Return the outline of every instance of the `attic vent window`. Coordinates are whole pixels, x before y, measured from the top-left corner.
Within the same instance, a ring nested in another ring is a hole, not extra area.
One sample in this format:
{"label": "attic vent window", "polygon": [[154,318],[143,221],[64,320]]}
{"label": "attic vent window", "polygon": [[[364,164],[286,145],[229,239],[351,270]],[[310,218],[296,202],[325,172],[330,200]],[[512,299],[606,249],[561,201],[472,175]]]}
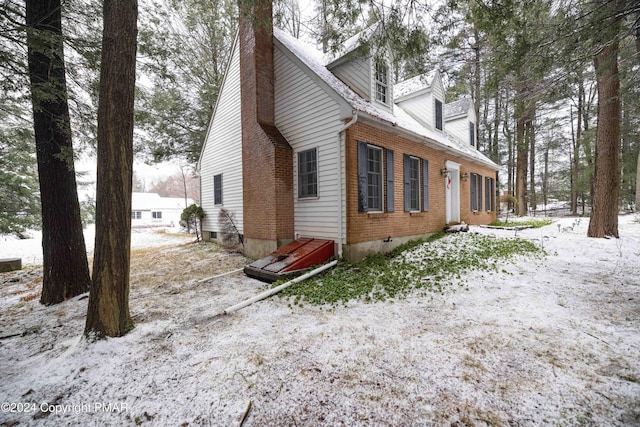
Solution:
{"label": "attic vent window", "polygon": [[388,67],[386,63],[383,58],[377,58],[375,65],[375,90],[376,100],[384,104],[388,104]]}

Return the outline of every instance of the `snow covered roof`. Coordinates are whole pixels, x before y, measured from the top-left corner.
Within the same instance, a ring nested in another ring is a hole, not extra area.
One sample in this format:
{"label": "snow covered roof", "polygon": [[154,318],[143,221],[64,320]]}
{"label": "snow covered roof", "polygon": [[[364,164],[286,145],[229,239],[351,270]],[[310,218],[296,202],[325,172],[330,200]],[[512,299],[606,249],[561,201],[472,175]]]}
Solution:
{"label": "snow covered roof", "polygon": [[323,64],[329,67],[334,63],[339,61],[350,53],[354,51],[365,42],[369,42],[372,37],[379,27],[379,23],[374,23],[374,24],[366,28],[362,31],[346,40],[343,44],[342,49],[334,53],[327,53],[323,58]]}
{"label": "snow covered roof", "polygon": [[[179,209],[185,209],[185,198],[162,197],[157,193],[150,193],[132,192],[132,210],[156,210]],[[187,206],[193,203],[193,199],[187,199]]]}
{"label": "snow covered roof", "polygon": [[464,97],[452,102],[445,105],[445,119],[449,119],[458,116],[463,115],[467,115],[472,102],[471,98],[467,97]]}
{"label": "snow covered roof", "polygon": [[413,134],[414,138],[430,145],[437,149],[449,151],[483,164],[497,170],[499,166],[474,148],[443,133],[434,131],[426,128],[402,110],[398,105],[394,105],[393,112],[378,108],[375,104],[365,100],[339,79],[324,65],[323,54],[314,47],[291,36],[278,28],[274,28],[274,37],[278,41],[335,92],[344,101],[349,104],[353,111],[380,121],[386,122],[392,127]]}
{"label": "snow covered roof", "polygon": [[416,94],[424,90],[430,89],[437,71],[436,69],[428,73],[419,75],[404,81],[394,84],[394,100],[397,101],[412,94]]}

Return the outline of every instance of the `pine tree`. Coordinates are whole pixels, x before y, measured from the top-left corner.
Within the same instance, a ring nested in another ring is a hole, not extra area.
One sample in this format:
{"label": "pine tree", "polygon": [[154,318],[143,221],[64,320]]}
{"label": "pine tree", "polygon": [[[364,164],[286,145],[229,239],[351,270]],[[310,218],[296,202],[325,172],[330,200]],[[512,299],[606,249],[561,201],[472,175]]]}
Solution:
{"label": "pine tree", "polygon": [[37,1],[26,0],[26,11],[28,63],[41,199],[43,238],[43,289],[40,302],[47,305],[58,303],[87,291],[90,281],[85,242],[83,234],[73,161],[73,152],[64,59],[60,0]]}
{"label": "pine tree", "polygon": [[141,70],[152,82],[152,87],[139,87],[136,102],[136,124],[143,130],[135,148],[150,162],[160,162],[178,157],[194,164],[198,159],[234,39],[237,26],[237,7],[235,0],[191,0],[183,1],[171,0],[164,2],[143,4],[144,9],[140,15],[148,18],[140,22],[139,45]]}
{"label": "pine tree", "polygon": [[598,121],[596,137],[595,164],[594,177],[592,189],[592,213],[589,224],[588,237],[618,236],[618,224],[619,174],[618,154],[620,143],[620,83],[618,67],[618,51],[621,22],[619,17],[627,2],[623,0],[610,1],[602,0],[598,4],[596,18],[604,21],[594,41],[595,53],[593,59],[597,77],[598,99]]}
{"label": "pine tree", "polygon": [[6,114],[0,110],[0,178],[0,234],[8,234],[13,233],[20,234],[31,228],[40,228],[41,224],[40,209],[40,202],[37,175],[37,166],[35,156],[32,149],[33,133],[19,126],[7,125],[11,123]]}
{"label": "pine tree", "polygon": [[93,268],[93,279],[84,334],[90,337],[101,338],[105,336],[115,337],[125,335],[133,326],[129,310],[129,285],[131,222],[131,201],[133,157],[134,101],[137,41],[137,18],[138,12],[136,0],[105,0],[103,16],[104,22],[98,115],[98,161],[96,215],[96,238]]}

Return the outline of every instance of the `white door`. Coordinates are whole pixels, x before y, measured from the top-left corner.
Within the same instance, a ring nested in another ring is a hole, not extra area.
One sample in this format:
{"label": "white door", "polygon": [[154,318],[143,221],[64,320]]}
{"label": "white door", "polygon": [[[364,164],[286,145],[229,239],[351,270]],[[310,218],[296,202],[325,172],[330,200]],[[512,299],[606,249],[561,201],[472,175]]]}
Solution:
{"label": "white door", "polygon": [[446,167],[448,174],[445,178],[445,190],[446,222],[447,224],[460,222],[460,165],[450,161],[446,161]]}

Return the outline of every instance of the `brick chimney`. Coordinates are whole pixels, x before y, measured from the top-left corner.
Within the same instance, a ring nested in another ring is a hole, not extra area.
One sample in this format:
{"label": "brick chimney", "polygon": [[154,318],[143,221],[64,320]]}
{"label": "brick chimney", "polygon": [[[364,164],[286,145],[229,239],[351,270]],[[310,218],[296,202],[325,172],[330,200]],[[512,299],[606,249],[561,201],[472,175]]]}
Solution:
{"label": "brick chimney", "polygon": [[275,126],[272,0],[238,0],[240,13],[239,22],[242,141],[243,190],[243,223],[246,255],[256,258],[263,257],[294,238],[293,204],[293,153],[291,147]]}

